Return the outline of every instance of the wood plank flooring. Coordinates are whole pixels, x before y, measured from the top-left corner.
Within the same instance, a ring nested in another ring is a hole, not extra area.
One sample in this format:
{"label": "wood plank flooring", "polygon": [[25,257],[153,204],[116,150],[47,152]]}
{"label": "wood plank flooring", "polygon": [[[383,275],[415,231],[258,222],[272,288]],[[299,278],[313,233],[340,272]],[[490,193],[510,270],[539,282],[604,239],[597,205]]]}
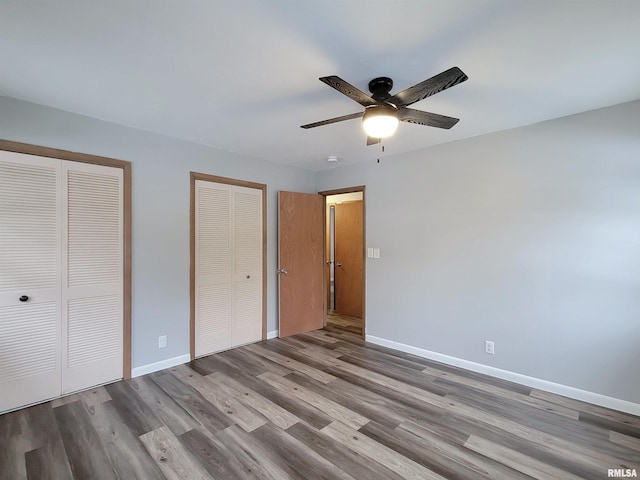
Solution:
{"label": "wood plank flooring", "polygon": [[339,314],[332,310],[327,310],[326,322],[327,326],[336,328],[342,331],[353,333],[362,337],[364,329],[364,319],[353,317]]}
{"label": "wood plank flooring", "polygon": [[613,468],[640,470],[640,418],[506,382],[363,342],[359,337],[330,327],[323,330],[259,343],[196,360],[192,363],[99,388],[0,416],[0,479],[270,479],[363,479],[367,480],[434,479],[605,479]]}

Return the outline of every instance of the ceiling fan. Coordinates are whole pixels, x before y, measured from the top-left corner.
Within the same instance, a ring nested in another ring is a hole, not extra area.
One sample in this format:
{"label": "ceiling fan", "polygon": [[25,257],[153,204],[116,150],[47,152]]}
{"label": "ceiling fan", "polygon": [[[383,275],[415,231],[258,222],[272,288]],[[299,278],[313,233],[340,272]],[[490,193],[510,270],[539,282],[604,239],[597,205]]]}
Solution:
{"label": "ceiling fan", "polygon": [[365,107],[363,112],[346,115],[300,126],[307,129],[362,117],[364,129],[367,133],[367,146],[379,143],[381,139],[392,135],[395,131],[399,121],[447,129],[453,127],[459,119],[433,113],[407,108],[410,105],[465,81],[469,78],[459,67],[453,67],[445,71],[394,95],[389,94],[394,84],[392,79],[387,77],[378,77],[370,81],[368,86],[372,95],[370,96],[337,76],[320,77],[321,81]]}

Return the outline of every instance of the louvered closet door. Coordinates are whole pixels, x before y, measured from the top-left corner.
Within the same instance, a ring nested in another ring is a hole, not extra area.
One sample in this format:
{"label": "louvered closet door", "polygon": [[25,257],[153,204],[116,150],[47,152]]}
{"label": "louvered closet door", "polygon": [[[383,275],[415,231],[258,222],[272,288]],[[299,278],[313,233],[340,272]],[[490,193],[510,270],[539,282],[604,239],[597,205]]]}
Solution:
{"label": "louvered closet door", "polygon": [[236,346],[258,341],[262,339],[262,257],[263,253],[262,242],[263,238],[262,205],[262,191],[253,188],[233,187],[233,200],[232,204],[233,218],[233,234],[232,238],[233,252],[234,296],[234,317],[232,327],[232,345]]}
{"label": "louvered closet door", "polygon": [[67,268],[63,269],[62,308],[63,341],[62,390],[66,393],[122,378],[123,360],[123,169],[81,163],[62,161],[63,205],[63,250],[63,263]]}
{"label": "louvered closet door", "polygon": [[195,356],[202,356],[262,339],[262,281],[263,241],[262,190],[198,180],[195,186]]}
{"label": "louvered closet door", "polygon": [[231,329],[233,313],[232,309],[231,254],[231,186],[204,181],[196,180],[195,185],[195,353],[196,357],[227,349],[232,346]]}
{"label": "louvered closet door", "polygon": [[60,392],[60,256],[60,162],[29,155],[0,151],[0,412],[58,396]]}

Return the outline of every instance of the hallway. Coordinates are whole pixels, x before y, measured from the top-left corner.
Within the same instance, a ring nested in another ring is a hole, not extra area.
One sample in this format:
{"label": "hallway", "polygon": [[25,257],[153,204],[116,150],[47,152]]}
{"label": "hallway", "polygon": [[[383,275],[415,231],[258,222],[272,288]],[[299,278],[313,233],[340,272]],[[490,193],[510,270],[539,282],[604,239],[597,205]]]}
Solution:
{"label": "hallway", "polygon": [[361,336],[363,335],[363,328],[364,320],[359,318],[342,315],[337,313],[333,310],[329,310],[327,313],[327,321],[326,323],[327,327],[332,327]]}

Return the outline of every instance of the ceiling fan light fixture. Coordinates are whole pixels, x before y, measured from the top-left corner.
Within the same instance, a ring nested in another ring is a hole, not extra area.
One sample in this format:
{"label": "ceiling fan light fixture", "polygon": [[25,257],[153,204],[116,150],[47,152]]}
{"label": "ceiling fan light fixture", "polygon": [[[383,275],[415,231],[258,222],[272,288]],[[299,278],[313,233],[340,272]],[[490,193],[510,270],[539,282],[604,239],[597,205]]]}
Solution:
{"label": "ceiling fan light fixture", "polygon": [[397,109],[389,105],[374,105],[366,108],[363,118],[363,128],[369,137],[378,138],[385,138],[394,134],[397,129],[399,122],[397,111]]}
{"label": "ceiling fan light fixture", "polygon": [[368,95],[339,77],[334,75],[318,78],[324,83],[364,107],[366,111],[354,113],[304,125],[300,128],[308,129],[358,118],[362,118],[364,130],[367,134],[366,146],[378,144],[381,140],[394,134],[398,126],[399,121],[445,129],[451,129],[460,119],[409,108],[408,106],[468,80],[467,75],[457,67],[453,67],[445,71],[393,95],[390,93],[394,83],[390,77],[377,77],[369,82],[369,89],[372,95]]}

